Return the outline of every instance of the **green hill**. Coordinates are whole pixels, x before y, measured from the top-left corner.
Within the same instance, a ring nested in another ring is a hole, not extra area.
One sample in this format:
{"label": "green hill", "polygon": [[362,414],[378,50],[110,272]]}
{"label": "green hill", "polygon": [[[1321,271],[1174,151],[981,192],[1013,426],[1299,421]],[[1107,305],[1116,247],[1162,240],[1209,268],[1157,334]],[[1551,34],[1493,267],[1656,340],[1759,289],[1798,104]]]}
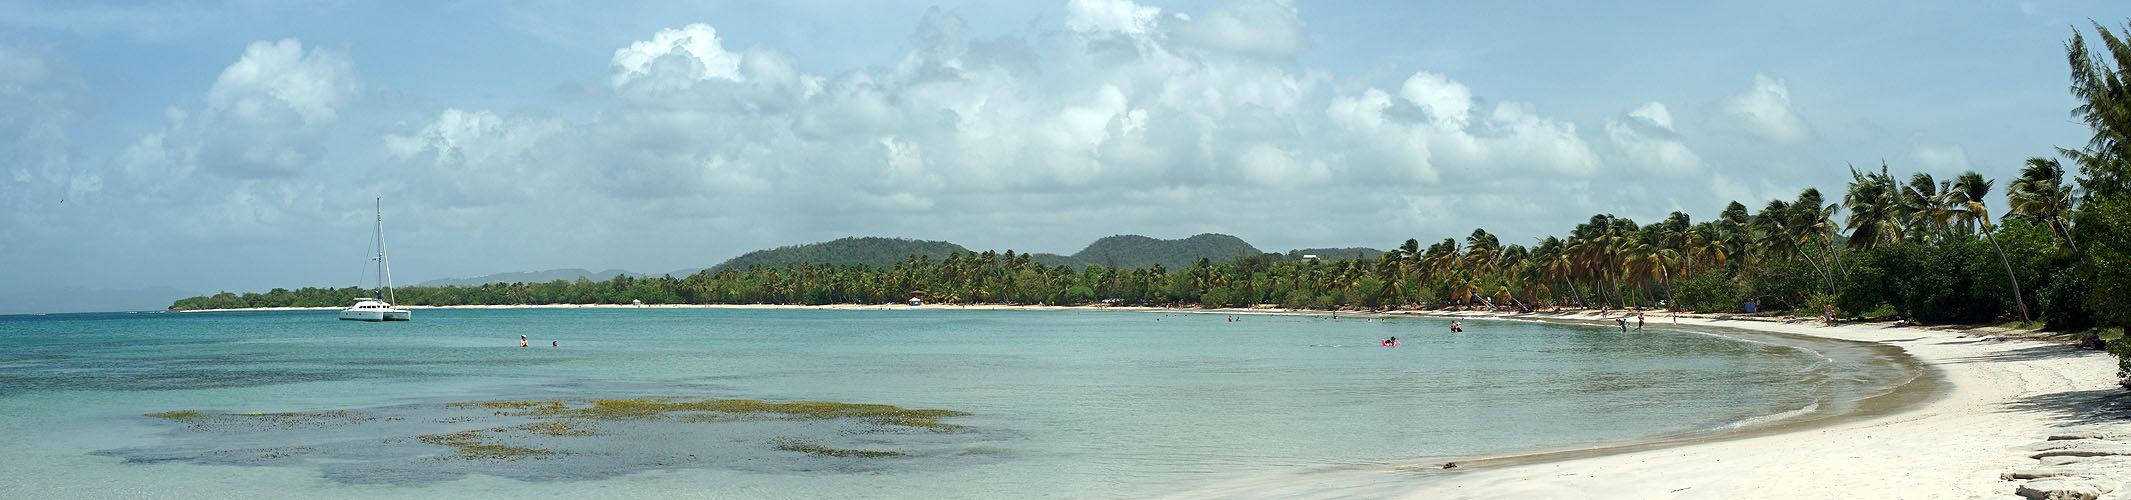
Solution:
{"label": "green hill", "polygon": [[[1171,270],[1192,266],[1200,257],[1216,262],[1231,262],[1242,256],[1261,254],[1259,250],[1235,236],[1209,233],[1176,240],[1165,240],[1135,235],[1121,235],[1102,238],[1072,256],[1044,253],[1030,253],[1031,260],[1047,266],[1066,266],[1077,268],[1091,265],[1102,266],[1114,263],[1121,268],[1142,268],[1159,264]],[[864,264],[878,266],[891,266],[913,255],[927,255],[937,262],[956,252],[972,252],[966,248],[949,242],[876,237],[853,237],[826,242],[755,251],[736,257],[709,269],[713,273],[729,269],[743,270],[750,266],[777,267],[800,263],[821,264]],[[1352,257],[1350,252],[1336,257],[1328,253],[1324,258]]]}
{"label": "green hill", "polygon": [[951,254],[970,251],[962,246],[947,242],[875,237],[850,237],[827,242],[788,246],[746,253],[712,267],[708,271],[715,273],[729,269],[742,271],[752,265],[773,268],[802,263],[817,264],[860,264],[889,267],[914,255],[930,256],[936,263]]}
{"label": "green hill", "polygon": [[527,272],[507,272],[467,278],[452,278],[423,281],[413,285],[427,287],[459,286],[468,287],[494,283],[544,283],[556,280],[572,281],[581,277],[596,282],[607,281],[620,274],[634,278],[647,277],[641,274],[615,269],[596,272],[574,268]]}
{"label": "green hill", "polygon": [[1107,265],[1113,262],[1120,268],[1133,268],[1148,267],[1159,264],[1168,269],[1181,269],[1193,265],[1200,257],[1217,262],[1230,262],[1244,256],[1258,255],[1262,252],[1239,238],[1225,234],[1207,233],[1178,240],[1164,240],[1136,235],[1117,235],[1100,239],[1070,257],[1080,262],[1092,265]]}

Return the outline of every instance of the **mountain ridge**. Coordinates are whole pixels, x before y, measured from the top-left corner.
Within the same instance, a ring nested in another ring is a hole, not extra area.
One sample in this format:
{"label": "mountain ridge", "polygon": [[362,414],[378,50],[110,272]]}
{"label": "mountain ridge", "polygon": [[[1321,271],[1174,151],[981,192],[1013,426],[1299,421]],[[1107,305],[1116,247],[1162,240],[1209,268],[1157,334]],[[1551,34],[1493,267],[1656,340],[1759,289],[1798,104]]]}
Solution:
{"label": "mountain ridge", "polygon": [[[1265,253],[1238,237],[1219,233],[1203,233],[1184,238],[1164,239],[1128,234],[1114,235],[1098,239],[1071,255],[1037,252],[1026,253],[1032,261],[1048,266],[1076,267],[1113,265],[1127,269],[1161,266],[1173,270],[1189,267],[1202,257],[1212,262],[1232,262],[1242,257]],[[803,263],[891,267],[915,255],[926,256],[936,262],[956,253],[980,253],[951,242],[891,237],[844,237],[834,240],[751,251],[706,268],[681,269],[664,274],[680,278],[703,271],[745,270],[748,266],[781,267]],[[478,286],[494,283],[544,283],[557,280],[572,281],[580,277],[600,283],[618,276],[648,278],[660,276],[615,269],[594,272],[583,268],[562,268],[537,271],[496,273],[470,277],[437,279],[420,282],[413,286]],[[1363,247],[1295,249],[1281,254],[1292,260],[1311,254],[1326,260],[1376,257],[1381,251]]]}

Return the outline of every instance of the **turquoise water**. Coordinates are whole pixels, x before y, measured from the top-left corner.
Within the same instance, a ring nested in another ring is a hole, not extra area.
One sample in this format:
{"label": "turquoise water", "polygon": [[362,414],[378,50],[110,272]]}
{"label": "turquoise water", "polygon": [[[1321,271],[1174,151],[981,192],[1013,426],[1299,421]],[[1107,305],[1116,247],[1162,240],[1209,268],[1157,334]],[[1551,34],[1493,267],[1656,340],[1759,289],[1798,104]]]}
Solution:
{"label": "turquoise water", "polygon": [[[591,309],[420,310],[408,324],[336,321],[332,311],[0,316],[0,431],[17,438],[0,455],[0,497],[679,496],[745,498],[1130,498],[1228,491],[1296,471],[1359,469],[1713,433],[1806,410],[1827,412],[1906,379],[1880,372],[1883,352],[1845,343],[1655,327],[1640,335],[1595,325],[1473,320],[1462,334],[1448,333],[1445,319],[1278,316],[1088,311],[966,311],[926,308],[878,310]],[[470,460],[414,436],[502,428],[527,421],[449,405],[456,402],[621,399],[661,396],[863,403],[966,412],[947,433],[854,421],[613,422],[591,435],[538,441],[575,451],[535,460]],[[790,442],[903,454],[876,458],[816,455],[776,448]],[[143,414],[190,410],[224,418],[203,426]],[[282,412],[310,415],[265,421],[231,414]],[[1377,346],[1387,335],[1401,338],[1401,348]],[[517,336],[528,335],[535,348],[517,348]]]}

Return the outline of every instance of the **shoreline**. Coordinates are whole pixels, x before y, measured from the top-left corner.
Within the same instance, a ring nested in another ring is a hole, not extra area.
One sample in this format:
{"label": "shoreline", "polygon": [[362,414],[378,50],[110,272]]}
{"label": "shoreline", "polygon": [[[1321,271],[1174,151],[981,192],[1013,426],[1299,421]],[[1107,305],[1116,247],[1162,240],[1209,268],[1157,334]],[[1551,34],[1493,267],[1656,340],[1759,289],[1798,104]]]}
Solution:
{"label": "shoreline", "polygon": [[[2120,489],[2131,476],[2131,465],[2103,447],[2128,446],[2118,441],[2131,436],[2131,421],[2124,420],[2123,389],[2115,384],[2113,356],[2057,342],[1988,336],[1988,329],[1966,330],[1924,327],[1894,327],[1885,323],[1840,323],[1827,327],[1814,320],[1746,319],[1716,315],[1680,315],[1679,326],[1720,327],[1894,346],[1930,370],[1944,387],[1923,400],[1879,414],[1866,409],[1853,418],[1740,433],[1711,439],[1648,443],[1540,454],[1532,461],[1511,461],[1499,467],[1442,469],[1440,464],[1407,464],[1399,469],[1428,472],[1429,480],[1380,485],[1379,496],[1413,498],[1969,498],[2080,491],[2099,495]],[[1425,316],[1592,321],[1614,318],[1581,311],[1566,313],[1502,314],[1471,312],[1417,313]],[[1672,326],[1669,313],[1648,317],[1655,326]],[[2092,453],[2106,456],[2073,458]]]}
{"label": "shoreline", "polygon": [[[1903,498],[1966,498],[2023,494],[2086,493],[2065,498],[2091,498],[2117,490],[2130,494],[2131,466],[2131,400],[2116,383],[2114,356],[2035,336],[2007,338],[1993,328],[1893,327],[1887,323],[1840,323],[1827,327],[1812,319],[1681,313],[1677,326],[1726,328],[1891,346],[1920,365],[1939,387],[1919,400],[1878,411],[1867,409],[1790,424],[1779,422],[1721,434],[1509,456],[1462,459],[1461,468],[1444,469],[1441,463],[1411,463],[1300,475],[1283,488],[1223,492],[1221,496],[1272,497],[1344,495],[1386,498],[1817,498],[1861,496]],[[1530,320],[1588,323],[1618,318],[1588,310],[1524,313],[1418,310],[1371,312],[1244,308],[1194,309],[1124,306],[908,305],[590,305],[541,305],[408,307],[414,309],[630,308],[881,310],[1062,310]],[[1674,316],[1663,312],[1646,317],[1654,328],[1673,327]],[[265,308],[236,310],[333,310],[339,308]]]}

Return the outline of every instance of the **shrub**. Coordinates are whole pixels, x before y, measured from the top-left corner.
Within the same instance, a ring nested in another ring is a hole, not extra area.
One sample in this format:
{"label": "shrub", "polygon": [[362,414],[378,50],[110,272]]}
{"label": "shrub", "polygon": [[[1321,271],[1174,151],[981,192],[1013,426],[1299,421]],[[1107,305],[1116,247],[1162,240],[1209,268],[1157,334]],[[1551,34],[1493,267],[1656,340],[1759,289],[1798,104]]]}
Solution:
{"label": "shrub", "polygon": [[1731,273],[1727,271],[1713,271],[1675,282],[1675,298],[1682,306],[1694,311],[1703,312],[1739,312],[1744,301],[1735,291],[1731,281]]}

